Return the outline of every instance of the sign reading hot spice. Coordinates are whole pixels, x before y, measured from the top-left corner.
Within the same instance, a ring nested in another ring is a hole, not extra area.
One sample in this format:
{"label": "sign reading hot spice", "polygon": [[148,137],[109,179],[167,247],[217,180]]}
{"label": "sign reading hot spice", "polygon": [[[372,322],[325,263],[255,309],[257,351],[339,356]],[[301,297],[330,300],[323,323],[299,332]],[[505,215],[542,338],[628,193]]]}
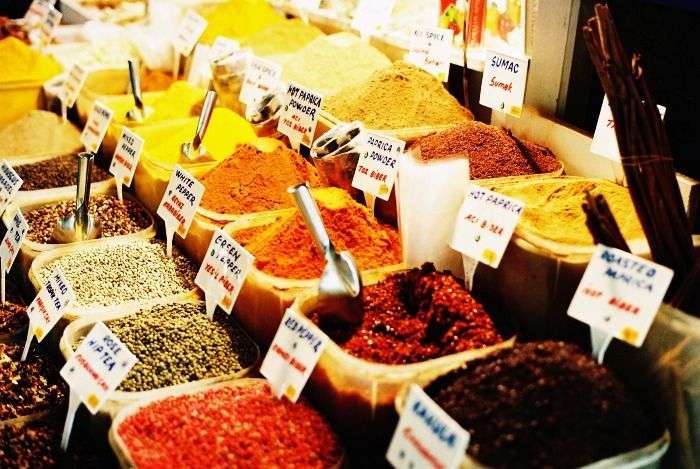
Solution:
{"label": "sign reading hot spice", "polygon": [[23,181],[10,165],[9,165],[5,159],[0,162],[0,215],[4,212],[8,205],[13,199],[19,190],[23,182]]}
{"label": "sign reading hot spice", "polygon": [[453,30],[444,28],[430,27],[418,27],[413,30],[411,37],[411,50],[405,59],[433,75],[443,82],[447,81],[449,71],[451,54],[452,50]]}
{"label": "sign reading hot spice", "polygon": [[222,230],[218,229],[213,235],[206,254],[194,282],[205,292],[208,316],[212,319],[217,303],[226,313],[230,314],[234,304],[243,284],[244,280],[253,264],[254,258],[249,252]]}
{"label": "sign reading hot spice", "polygon": [[279,120],[277,130],[283,134],[288,136],[291,142],[301,143],[307,146],[311,145],[312,140],[319,116],[322,100],[322,96],[317,93],[308,90],[292,82],[288,83],[283,108]]}
{"label": "sign reading hot spice", "polygon": [[81,134],[80,139],[88,152],[96,153],[102,143],[110,123],[113,116],[113,111],[108,108],[98,101],[95,101],[89,114],[84,128]]}
{"label": "sign reading hot spice", "polygon": [[451,469],[459,467],[464,457],[470,438],[470,434],[458,424],[443,410],[416,384],[411,384],[405,406],[387,453],[387,459],[395,468],[428,469],[438,468]]}
{"label": "sign reading hot spice", "polygon": [[273,391],[279,397],[283,395],[293,402],[297,401],[307,381],[318,361],[328,341],[327,337],[310,321],[291,309],[287,309],[260,369],[261,374],[268,380]]}
{"label": "sign reading hot spice", "polygon": [[86,69],[78,63],[74,63],[69,70],[61,88],[59,89],[58,97],[62,103],[67,109],[73,106],[86,80],[88,73]]}
{"label": "sign reading hot spice", "polygon": [[405,142],[401,140],[379,134],[367,132],[362,148],[363,152],[358,160],[352,182],[352,186],[358,189],[371,194],[383,200],[388,200],[397,174],[399,158],[404,150]]}
{"label": "sign reading hot spice", "polygon": [[637,347],[642,345],[660,305],[673,277],[673,270],[621,250],[602,245],[598,245],[592,258],[586,269],[568,310],[568,315],[588,324],[593,328]]}
{"label": "sign reading hot spice", "polygon": [[186,14],[180,24],[176,35],[173,41],[173,45],[176,52],[184,56],[189,56],[194,48],[197,42],[206,29],[208,23],[205,19],[190,9]]}
{"label": "sign reading hot spice", "polygon": [[260,58],[252,55],[247,62],[244,74],[244,79],[239,96],[239,100],[246,105],[250,105],[257,101],[264,95],[275,91],[281,78],[282,72],[281,66],[271,61]]}
{"label": "sign reading hot spice", "polygon": [[525,91],[529,59],[511,56],[498,52],[488,51],[487,53],[480,94],[480,104],[490,108],[519,118],[522,113]]}
{"label": "sign reading hot spice", "polygon": [[461,206],[459,212],[450,246],[463,254],[495,268],[499,265],[517,223],[524,208],[524,204],[520,201],[472,184]]}
{"label": "sign reading hot spice", "polygon": [[130,187],[140,157],[144,141],[140,136],[124,126],[122,129],[112,160],[109,171],[115,177],[118,190],[119,199],[122,200],[122,185]]}
{"label": "sign reading hot spice", "polygon": [[172,239],[175,232],[184,239],[188,232],[197,209],[201,201],[205,189],[202,183],[180,166],[176,165],[156,213],[164,220],[168,247],[168,256],[172,250]]}

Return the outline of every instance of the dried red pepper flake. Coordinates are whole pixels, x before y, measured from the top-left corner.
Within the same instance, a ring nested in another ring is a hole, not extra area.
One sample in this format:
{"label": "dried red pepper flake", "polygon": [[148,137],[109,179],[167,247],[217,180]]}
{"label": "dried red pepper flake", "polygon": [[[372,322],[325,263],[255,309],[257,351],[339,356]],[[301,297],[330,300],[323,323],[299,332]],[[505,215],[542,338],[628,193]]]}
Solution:
{"label": "dried red pepper flake", "polygon": [[208,390],[199,393],[167,398],[144,407],[124,420],[117,429],[137,467],[147,469],[178,467],[239,468],[281,467],[290,468],[321,468],[334,467],[339,463],[342,452],[336,436],[320,414],[303,398],[295,404],[273,396],[268,385],[262,381],[251,386],[227,386]]}

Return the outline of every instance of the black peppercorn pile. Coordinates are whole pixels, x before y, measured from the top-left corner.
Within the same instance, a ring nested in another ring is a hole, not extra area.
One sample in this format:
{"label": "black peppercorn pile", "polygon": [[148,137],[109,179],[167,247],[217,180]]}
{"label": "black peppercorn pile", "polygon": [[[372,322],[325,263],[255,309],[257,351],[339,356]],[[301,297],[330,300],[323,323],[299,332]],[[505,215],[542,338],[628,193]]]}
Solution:
{"label": "black peppercorn pile", "polygon": [[467,453],[481,463],[495,468],[526,467],[577,467],[643,447],[662,434],[645,414],[640,406],[606,368],[595,363],[588,354],[571,344],[549,341],[520,344],[471,363],[433,382],[427,389],[427,393],[453,418],[472,435]]}
{"label": "black peppercorn pile", "polygon": [[[75,185],[77,176],[77,168],[76,157],[72,155],[66,155],[34,163],[19,165],[13,168],[23,180],[21,190],[26,191],[56,188]],[[96,165],[92,165],[91,179],[92,183],[106,180],[112,176],[110,174]]]}
{"label": "black peppercorn pile", "polygon": [[6,420],[39,412],[56,409],[65,401],[66,393],[66,387],[56,368],[46,357],[30,355],[25,362],[21,362],[22,347],[17,345],[0,344],[0,420]]}

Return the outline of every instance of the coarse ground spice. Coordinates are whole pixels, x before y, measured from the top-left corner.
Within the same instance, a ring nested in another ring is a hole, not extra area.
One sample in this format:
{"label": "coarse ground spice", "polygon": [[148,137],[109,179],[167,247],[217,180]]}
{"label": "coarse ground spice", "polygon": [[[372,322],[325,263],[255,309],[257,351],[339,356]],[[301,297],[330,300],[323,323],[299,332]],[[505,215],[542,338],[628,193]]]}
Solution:
{"label": "coarse ground spice", "polygon": [[28,317],[26,313],[26,306],[7,300],[5,304],[0,304],[0,339],[5,335],[13,335],[20,331],[28,325]]}
{"label": "coarse ground spice", "polygon": [[267,383],[258,380],[251,386],[226,386],[188,395],[166,398],[143,407],[123,421],[116,430],[123,440],[136,466],[142,469],[150,469],[171,467],[252,468],[284,467],[289,468],[331,468],[339,463],[342,453],[337,437],[321,415],[302,397],[296,404],[274,397]]}
{"label": "coarse ground spice", "polygon": [[21,361],[23,346],[8,344],[0,344],[0,421],[56,409],[64,403],[66,396],[66,385],[58,373],[58,369],[51,363],[47,357],[30,354],[26,361]]}
{"label": "coarse ground spice", "polygon": [[[65,155],[34,163],[17,165],[13,168],[23,180],[21,191],[27,191],[49,189],[75,185],[77,180],[77,168],[76,157],[73,155]],[[103,181],[112,177],[108,172],[96,165],[92,166],[91,180],[93,183]]]}
{"label": "coarse ground spice", "polygon": [[[137,201],[127,198],[122,201],[112,195],[98,195],[90,199],[89,212],[100,222],[102,229],[102,237],[111,237],[132,234],[148,228],[151,224],[151,219],[148,213]],[[70,200],[44,206],[27,212],[24,215],[30,228],[27,236],[28,240],[39,243],[53,243],[53,233],[58,221],[75,210],[75,200]]]}
{"label": "coarse ground spice", "polygon": [[[236,373],[253,365],[257,358],[256,346],[240,327],[218,310],[213,321],[209,320],[203,303],[170,303],[153,307],[122,318],[107,322],[107,326],[139,359],[119,386],[119,391],[138,392]],[[75,349],[84,337],[76,337]]]}
{"label": "coarse ground spice", "polygon": [[433,400],[470,433],[471,437],[467,453],[483,464],[496,468],[519,467],[578,467],[646,446],[662,433],[645,413],[645,409],[626,391],[621,383],[603,366],[599,365],[587,354],[574,345],[558,342],[549,341],[519,344],[470,363],[430,384],[426,390]]}
{"label": "coarse ground spice", "polygon": [[282,147],[269,152],[263,152],[250,145],[242,145],[236,149],[234,154],[200,179],[205,186],[202,207],[215,212],[230,214],[240,214],[282,209],[294,206],[293,201],[287,190],[290,186],[307,181],[313,186],[317,186],[319,182],[318,175],[314,167],[295,151]]}
{"label": "coarse ground spice", "polygon": [[421,268],[391,275],[377,284],[365,286],[362,291],[364,316],[361,324],[354,328],[333,319],[321,318],[312,311],[309,315],[310,319],[318,325],[344,350],[361,359],[384,364],[410,364],[464,351],[495,345],[503,340],[490,317],[481,304],[474,299],[459,280],[448,272],[437,272],[432,264],[424,264]]}
{"label": "coarse ground spice", "polygon": [[[338,251],[350,251],[360,270],[367,270],[402,263],[402,256],[400,241],[397,231],[388,225],[382,225],[373,217],[368,209],[354,201],[344,190],[336,188],[325,188],[312,191],[331,240]],[[272,226],[248,245],[249,250],[256,257],[255,263],[256,267],[266,273],[278,277],[294,279],[314,279],[320,276],[326,264],[300,213],[295,213]]]}
{"label": "coarse ground spice", "polygon": [[268,56],[273,56],[295,52],[319,36],[323,34],[319,29],[312,25],[304,23],[301,19],[296,18],[273,24],[259,31],[241,42],[241,48],[250,48],[255,55],[263,57]]}
{"label": "coarse ground spice", "polygon": [[44,154],[64,155],[77,152],[83,147],[80,141],[80,131],[70,122],[62,122],[61,117],[51,112],[40,110],[34,110],[29,112],[22,117],[4,127],[0,131],[0,157],[12,160],[22,156]]}
{"label": "coarse ground spice", "polygon": [[585,224],[586,217],[581,207],[585,200],[586,190],[593,195],[603,194],[626,240],[643,239],[644,234],[638,219],[628,189],[602,179],[563,176],[538,179],[537,181],[527,181],[512,183],[495,184],[491,189],[508,196],[513,197],[525,203],[525,208],[515,232],[521,235],[533,234],[543,239],[565,244],[589,246],[593,244],[593,239]]}
{"label": "coarse ground spice", "polygon": [[471,112],[465,108],[446,90],[441,82],[428,73],[409,63],[398,61],[391,67],[376,71],[361,82],[347,86],[324,101],[324,108],[335,118],[346,122],[360,120],[370,129],[397,129],[440,125],[461,124],[473,119]]}
{"label": "coarse ground spice", "polygon": [[286,57],[283,64],[283,78],[297,83],[324,96],[324,107],[329,97],[343,88],[354,88],[359,86],[375,72],[391,66],[390,60],[379,51],[353,34],[344,32],[326,36],[319,36],[297,52]]}
{"label": "coarse ground spice", "polygon": [[55,428],[42,422],[31,422],[24,425],[10,425],[0,426],[0,467],[6,468],[40,468],[55,467],[59,464],[60,453],[60,436]]}
{"label": "coarse ground spice", "polygon": [[417,139],[413,146],[420,148],[420,160],[427,161],[456,156],[467,156],[469,160],[470,179],[480,179],[552,172],[560,168],[560,164],[547,148],[519,140],[503,129],[476,121],[472,121],[458,127]]}
{"label": "coarse ground spice", "polygon": [[39,281],[43,284],[56,266],[61,266],[76,295],[76,305],[81,307],[94,306],[112,306],[128,302],[152,300],[187,293],[195,288],[194,280],[197,270],[195,266],[174,247],[172,258],[167,257],[164,242],[135,239],[114,244],[108,243],[86,247],[81,247],[43,266],[37,273]]}

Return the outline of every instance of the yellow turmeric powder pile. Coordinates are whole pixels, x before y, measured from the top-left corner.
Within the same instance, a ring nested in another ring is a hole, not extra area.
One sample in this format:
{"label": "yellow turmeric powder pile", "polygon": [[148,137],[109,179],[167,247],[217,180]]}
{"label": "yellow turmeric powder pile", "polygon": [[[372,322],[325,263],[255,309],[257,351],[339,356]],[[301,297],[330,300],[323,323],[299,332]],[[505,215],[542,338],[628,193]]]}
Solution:
{"label": "yellow turmeric powder pile", "polygon": [[318,176],[316,170],[297,152],[281,146],[270,152],[263,152],[250,145],[242,145],[236,149],[235,153],[210,172],[201,178],[205,190],[201,206],[206,209],[219,213],[232,214],[240,214],[282,209],[293,206],[293,201],[287,191],[289,186],[308,181],[312,186],[318,185]]}
{"label": "yellow turmeric powder pile", "polygon": [[528,235],[534,235],[539,238],[563,244],[592,246],[594,241],[585,224],[586,218],[582,206],[585,201],[585,194],[587,190],[593,195],[603,194],[626,240],[644,239],[644,234],[636,214],[628,189],[608,181],[600,179],[578,177],[562,176],[498,185],[494,185],[492,189],[505,195],[513,197],[525,203],[525,208],[515,232],[529,240]]}
{"label": "yellow turmeric powder pile", "polygon": [[[368,209],[354,201],[344,190],[336,188],[324,188],[313,191],[329,236],[338,251],[350,251],[361,271],[402,263],[401,247],[398,232],[392,227],[380,224],[372,215]],[[255,264],[258,269],[273,276],[292,279],[314,279],[320,276],[326,263],[300,214],[296,212],[275,225],[252,241],[247,247],[255,257]]]}
{"label": "yellow turmeric powder pile", "polygon": [[248,47],[252,49],[253,53],[259,56],[273,56],[291,53],[303,47],[317,37],[323,34],[319,29],[314,26],[305,23],[299,19],[293,19],[273,24],[259,31],[241,42],[241,47]]}
{"label": "yellow turmeric powder pile", "polygon": [[[149,93],[144,95],[144,103],[153,110],[139,125],[146,125],[162,121],[198,116],[206,90],[192,85],[184,81],[175,81],[168,89],[157,96]],[[135,107],[134,101],[131,95],[110,97],[106,103],[114,112],[114,122],[126,125],[135,125],[126,116],[127,112]]]}
{"label": "yellow turmeric powder pile", "polygon": [[208,23],[207,27],[199,41],[206,44],[212,44],[218,36],[224,36],[236,39],[244,39],[275,23],[284,21],[282,17],[264,0],[232,0],[218,6],[204,16]]}
{"label": "yellow turmeric powder pile", "polygon": [[61,67],[55,60],[38,52],[23,42],[13,37],[8,37],[0,41],[0,82],[25,81],[36,81],[41,82],[45,81],[61,72]]}

